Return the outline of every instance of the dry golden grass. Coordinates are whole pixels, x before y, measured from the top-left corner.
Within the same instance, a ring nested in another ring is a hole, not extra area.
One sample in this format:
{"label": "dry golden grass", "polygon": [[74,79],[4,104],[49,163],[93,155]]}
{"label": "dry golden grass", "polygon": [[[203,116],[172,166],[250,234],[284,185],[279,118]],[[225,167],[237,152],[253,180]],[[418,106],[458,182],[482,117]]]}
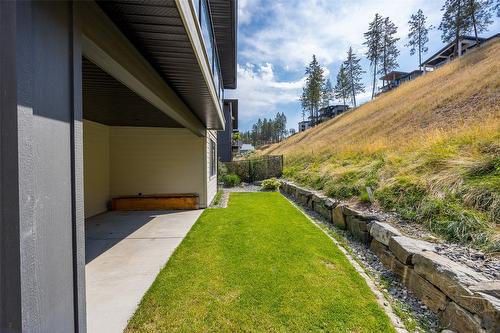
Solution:
{"label": "dry golden grass", "polygon": [[397,210],[403,217],[426,225],[438,234],[450,240],[472,244],[493,251],[500,251],[500,56],[500,41],[486,45],[451,63],[406,84],[334,119],[263,149],[260,154],[285,154],[285,176],[304,184],[324,191],[331,196],[367,200],[366,186],[375,191],[377,202],[384,208]]}
{"label": "dry golden grass", "polygon": [[[500,56],[500,42],[496,42],[447,65],[434,72],[429,73],[367,103],[358,108],[307,131],[298,134],[281,143],[270,146],[262,153],[292,155],[298,153],[319,153],[324,151],[372,153],[388,149],[393,150],[412,149],[430,144],[475,128],[480,129],[486,126],[489,133],[500,130]],[[476,134],[481,136],[481,130]]]}

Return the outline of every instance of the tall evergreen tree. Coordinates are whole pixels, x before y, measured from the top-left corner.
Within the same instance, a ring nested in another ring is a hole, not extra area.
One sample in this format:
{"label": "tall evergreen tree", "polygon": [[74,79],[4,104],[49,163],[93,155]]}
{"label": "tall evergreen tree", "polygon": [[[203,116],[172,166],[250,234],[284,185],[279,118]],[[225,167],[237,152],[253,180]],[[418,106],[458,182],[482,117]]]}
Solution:
{"label": "tall evergreen tree", "polygon": [[301,99],[302,108],[307,110],[309,112],[312,123],[315,124],[316,120],[318,117],[318,111],[321,105],[322,99],[322,89],[324,85],[324,79],[323,70],[316,58],[313,54],[313,59],[306,69],[305,73],[307,77],[306,78],[306,83],[303,89],[303,92],[300,99]]}
{"label": "tall evergreen tree", "polygon": [[341,64],[338,74],[337,73],[336,84],[334,90],[334,95],[336,99],[341,100],[342,100],[344,105],[346,105],[346,100],[350,95],[348,80],[346,71],[343,64]]}
{"label": "tall evergreen tree", "polygon": [[397,27],[388,17],[383,20],[382,29],[382,43],[381,62],[381,66],[378,72],[380,74],[387,75],[390,71],[394,70],[399,67],[397,62],[397,58],[400,52],[397,47],[396,44],[399,39],[394,36],[397,32]]}
{"label": "tall evergreen tree", "polygon": [[500,0],[496,0],[496,4],[494,5],[493,10],[496,11],[496,16],[499,17],[500,17]]}
{"label": "tall evergreen tree", "polygon": [[331,103],[334,99],[334,93],[332,85],[330,79],[327,79],[322,88],[322,107],[325,107],[330,105],[330,101]]}
{"label": "tall evergreen tree", "polygon": [[301,111],[302,120],[305,121],[306,114],[310,112],[311,108],[309,102],[307,89],[308,89],[307,85],[303,87],[303,91],[299,99],[300,99],[301,105],[302,106]]}
{"label": "tall evergreen tree", "polygon": [[422,59],[422,54],[427,52],[429,48],[425,45],[429,42],[428,32],[432,27],[427,27],[426,24],[427,17],[426,17],[420,8],[416,13],[411,15],[411,19],[408,23],[410,28],[408,35],[408,43],[404,46],[410,47],[410,55],[415,55],[413,54],[418,53],[418,58],[419,68],[421,67]]}
{"label": "tall evergreen tree", "polygon": [[469,25],[467,28],[468,31],[473,31],[476,39],[476,43],[480,45],[478,34],[482,32],[487,30],[488,26],[493,23],[492,18],[491,8],[493,4],[492,0],[466,0],[465,13],[468,19],[466,21]]}
{"label": "tall evergreen tree", "polygon": [[455,55],[460,56],[462,55],[458,54],[459,44],[459,37],[467,32],[468,28],[470,25],[470,19],[467,14],[466,5],[468,0],[446,0],[441,10],[443,12],[443,16],[439,28],[442,31],[441,40],[446,43],[454,41],[455,45]]}
{"label": "tall evergreen tree", "polygon": [[377,65],[380,63],[383,46],[383,17],[376,13],[373,21],[369,23],[369,27],[368,31],[364,33],[365,40],[366,41],[362,44],[367,46],[366,56],[369,61],[373,69],[373,77],[372,96],[372,100],[375,94],[375,90],[377,70]]}
{"label": "tall evergreen tree", "polygon": [[360,60],[353,52],[351,46],[348,51],[347,58],[343,63],[347,76],[347,84],[351,99],[355,108],[357,106],[356,99],[357,94],[365,91],[365,87],[361,81],[362,79],[362,74],[365,73],[362,69],[361,65],[359,64]]}

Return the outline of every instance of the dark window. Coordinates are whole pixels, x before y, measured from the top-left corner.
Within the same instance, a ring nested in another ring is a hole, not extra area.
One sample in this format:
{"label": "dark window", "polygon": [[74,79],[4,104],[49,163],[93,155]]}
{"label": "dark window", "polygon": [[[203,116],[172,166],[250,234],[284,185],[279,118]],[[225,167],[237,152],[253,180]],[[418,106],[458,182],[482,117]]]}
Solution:
{"label": "dark window", "polygon": [[215,143],[211,138],[210,141],[210,177],[214,176],[216,173],[217,164],[216,155],[216,147]]}

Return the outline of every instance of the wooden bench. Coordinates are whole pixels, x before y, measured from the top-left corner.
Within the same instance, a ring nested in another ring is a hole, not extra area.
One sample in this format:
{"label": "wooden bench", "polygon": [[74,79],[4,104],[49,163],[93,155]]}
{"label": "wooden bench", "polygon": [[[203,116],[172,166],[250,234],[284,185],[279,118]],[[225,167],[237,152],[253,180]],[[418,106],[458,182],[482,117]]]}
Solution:
{"label": "wooden bench", "polygon": [[173,210],[184,210],[199,209],[199,198],[198,194],[188,193],[190,194],[164,194],[142,195],[123,196],[112,198],[112,210],[135,211]]}

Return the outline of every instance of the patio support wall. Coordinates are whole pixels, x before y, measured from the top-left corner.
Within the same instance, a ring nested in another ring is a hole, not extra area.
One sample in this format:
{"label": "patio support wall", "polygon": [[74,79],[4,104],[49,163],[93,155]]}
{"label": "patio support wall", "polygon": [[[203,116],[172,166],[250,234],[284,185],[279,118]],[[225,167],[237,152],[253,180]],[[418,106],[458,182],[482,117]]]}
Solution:
{"label": "patio support wall", "polygon": [[200,201],[200,207],[205,207],[213,198],[216,192],[216,177],[210,176],[209,171],[210,147],[210,138],[215,142],[216,138],[214,133],[207,132],[207,137],[200,138],[184,128],[136,127],[115,126],[108,126],[85,120],[84,125],[85,203],[85,217],[89,217],[106,211],[112,197],[128,195],[136,195],[186,193],[198,193]]}
{"label": "patio support wall", "polygon": [[0,332],[85,332],[83,226],[81,95],[81,58],[78,25],[74,19],[73,4],[66,2],[1,2],[0,3],[0,121],[1,137],[0,200],[1,204],[0,227]]}

